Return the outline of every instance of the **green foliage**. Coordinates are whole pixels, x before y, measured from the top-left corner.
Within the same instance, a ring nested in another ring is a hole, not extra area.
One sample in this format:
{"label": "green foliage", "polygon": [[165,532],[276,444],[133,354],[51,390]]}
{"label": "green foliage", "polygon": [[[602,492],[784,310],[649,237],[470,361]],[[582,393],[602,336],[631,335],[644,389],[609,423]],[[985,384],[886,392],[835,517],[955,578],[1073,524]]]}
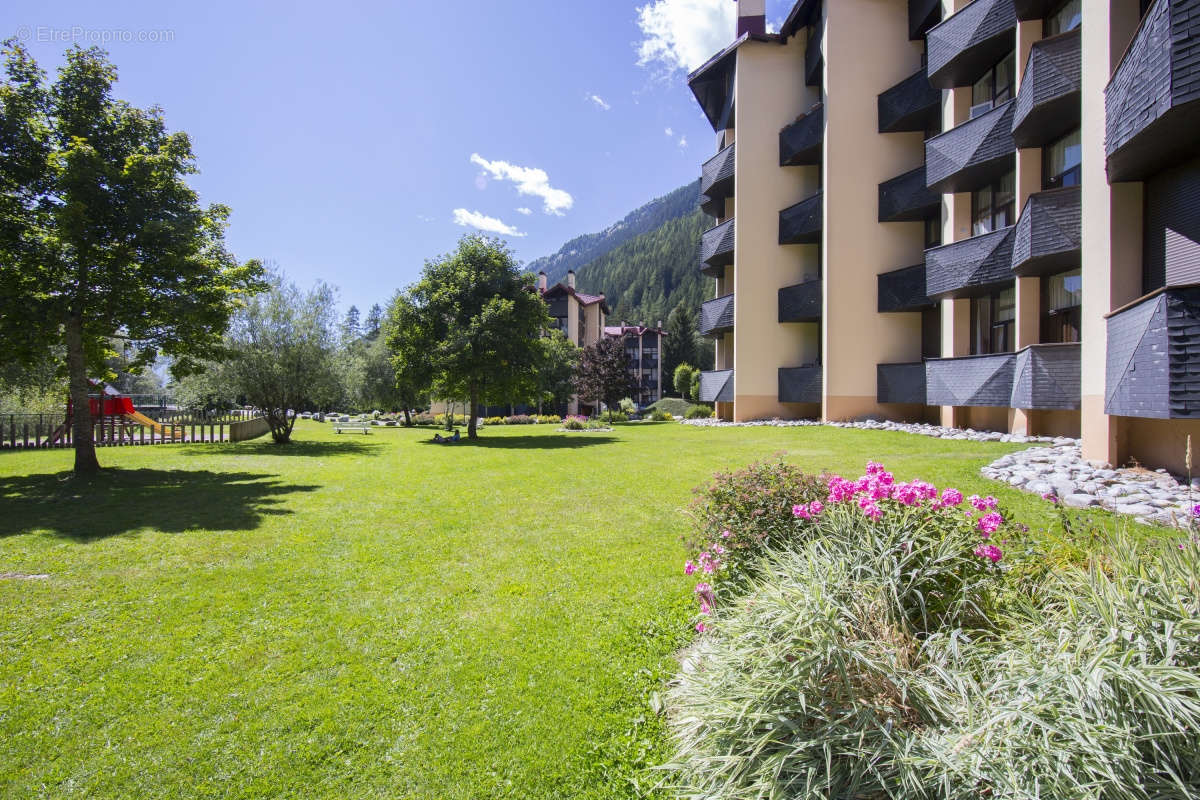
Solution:
{"label": "green foliage", "polygon": [[713,409],[705,405],[691,405],[684,414],[685,419],[704,419],[711,418],[714,414]]}
{"label": "green foliage", "polygon": [[682,418],[685,414],[692,404],[686,400],[680,398],[664,397],[652,404],[651,408],[657,410],[661,410],[671,414],[672,416]]}
{"label": "green foliage", "polygon": [[671,312],[666,321],[666,336],[663,343],[662,367],[664,375],[674,376],[678,365],[706,363],[700,360],[700,351],[698,345],[698,317],[695,307],[681,301]]}
{"label": "green foliage", "polygon": [[10,39],[4,46],[4,82],[0,87],[0,199],[5,224],[0,227],[0,339],[5,342],[6,356],[29,365],[60,351],[64,356],[75,406],[76,471],[98,470],[87,410],[88,376],[105,374],[109,340],[119,336],[129,345],[128,366],[134,374],[160,356],[168,356],[176,376],[194,372],[201,360],[219,355],[221,339],[231,315],[247,294],[260,288],[258,263],[237,264],[225,247],[224,231],[230,211],[224,206],[201,207],[187,177],[197,172],[188,135],[168,132],[160,109],[141,110],[112,96],[117,70],[99,48],[71,48],[52,86],[24,47]]}
{"label": "green foliage", "polygon": [[533,379],[536,397],[532,398],[540,403],[565,404],[569,399],[573,391],[573,379],[582,349],[573,343],[560,330],[551,330],[538,340],[541,351],[534,372]]}
{"label": "green foliage", "polygon": [[659,422],[672,421],[674,418],[671,413],[658,408],[653,408],[650,415],[650,420],[654,422]]}
{"label": "green foliage", "polygon": [[697,370],[691,374],[691,380],[688,392],[688,399],[694,402],[700,402],[701,371]]}
{"label": "green foliage", "polygon": [[277,273],[271,273],[266,293],[249,298],[235,315],[222,347],[233,356],[223,363],[212,363],[195,382],[215,396],[237,397],[265,412],[275,443],[288,443],[295,420],[286,411],[311,406],[324,407],[338,400],[342,393],[342,373],[336,362],[336,330],[334,294],[326,284],[319,284],[306,293]]}
{"label": "green foliage", "polygon": [[636,412],[636,406],[632,399],[628,397],[620,399],[618,406],[622,412],[626,414],[627,416]]}
{"label": "green foliage", "polygon": [[460,239],[456,251],[426,264],[419,282],[394,301],[388,341],[395,355],[397,376],[405,377],[416,360],[427,364],[435,393],[443,397],[461,397],[469,399],[468,436],[475,439],[476,411],[485,400],[504,401],[515,396],[526,396],[535,390],[533,377],[546,352],[540,341],[541,333],[551,322],[544,302],[533,290],[533,277],[520,273],[511,252],[501,240],[467,234]]}
{"label": "green foliage", "polygon": [[676,366],[672,374],[672,383],[675,388],[676,393],[685,400],[691,400],[691,388],[693,381],[693,377],[698,372],[696,368],[687,363],[682,363]]}

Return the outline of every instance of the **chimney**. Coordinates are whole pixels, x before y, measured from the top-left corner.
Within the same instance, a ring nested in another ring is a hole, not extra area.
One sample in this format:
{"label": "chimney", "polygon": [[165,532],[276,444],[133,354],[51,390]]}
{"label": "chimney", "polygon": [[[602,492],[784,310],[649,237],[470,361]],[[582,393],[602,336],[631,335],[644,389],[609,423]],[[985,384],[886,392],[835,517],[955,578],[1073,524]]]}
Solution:
{"label": "chimney", "polygon": [[567,286],[571,289],[575,289],[576,284],[575,279],[575,274],[574,270],[568,270],[567,275]]}
{"label": "chimney", "polygon": [[547,289],[547,274],[543,271],[539,271],[537,278],[537,288],[540,293],[545,293]]}
{"label": "chimney", "polygon": [[760,36],[766,34],[765,0],[735,0],[738,6],[736,35],[738,38],[747,33]]}

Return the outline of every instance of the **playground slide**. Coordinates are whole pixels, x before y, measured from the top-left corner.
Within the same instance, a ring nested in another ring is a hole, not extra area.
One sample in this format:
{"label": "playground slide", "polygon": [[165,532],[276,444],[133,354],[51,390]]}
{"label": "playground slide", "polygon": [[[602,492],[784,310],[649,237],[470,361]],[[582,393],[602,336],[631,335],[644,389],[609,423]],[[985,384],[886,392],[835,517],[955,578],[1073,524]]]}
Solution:
{"label": "playground slide", "polygon": [[160,435],[165,437],[172,435],[172,429],[168,426],[161,425],[143,414],[135,410],[124,414],[125,417],[139,424],[150,428]]}

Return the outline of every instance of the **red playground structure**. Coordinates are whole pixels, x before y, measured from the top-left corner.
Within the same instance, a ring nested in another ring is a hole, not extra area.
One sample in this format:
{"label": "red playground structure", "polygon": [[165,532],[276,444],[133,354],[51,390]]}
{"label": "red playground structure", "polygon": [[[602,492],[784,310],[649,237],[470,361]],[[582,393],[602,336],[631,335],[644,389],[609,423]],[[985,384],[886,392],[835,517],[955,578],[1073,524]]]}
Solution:
{"label": "red playground structure", "polygon": [[[136,428],[145,426],[162,438],[179,439],[185,434],[175,426],[163,425],[137,411],[130,397],[123,396],[115,389],[102,381],[88,379],[93,388],[100,390],[100,394],[89,395],[89,408],[93,423],[102,432],[109,433],[116,439],[133,438]],[[73,422],[73,404],[68,396],[66,419],[63,424],[50,435],[49,444],[55,444],[67,436]]]}

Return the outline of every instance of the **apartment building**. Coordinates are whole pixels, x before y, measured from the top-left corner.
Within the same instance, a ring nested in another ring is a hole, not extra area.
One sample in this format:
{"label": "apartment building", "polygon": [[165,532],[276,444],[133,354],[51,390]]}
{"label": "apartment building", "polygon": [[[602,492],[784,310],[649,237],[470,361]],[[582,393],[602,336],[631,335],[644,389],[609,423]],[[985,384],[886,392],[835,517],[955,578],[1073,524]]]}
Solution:
{"label": "apartment building", "polygon": [[606,326],[603,333],[607,338],[622,339],[627,360],[631,386],[631,398],[640,409],[657,402],[662,396],[662,367],[661,363],[663,340],[666,335],[660,320],[655,327],[629,324],[623,321],[620,326]]}
{"label": "apartment building", "polygon": [[741,0],[733,43],[688,77],[690,86],[716,134],[717,154],[702,166],[702,206],[717,222],[700,241],[700,269],[715,279],[715,296],[701,310],[701,332],[716,339],[716,368],[702,376],[701,394],[724,418],[813,417],[836,420],[873,416],[1015,432],[1082,435],[1086,458],[1182,468],[1185,437],[1200,427],[1200,215],[1200,53],[1200,0],[799,0],[778,33],[766,33],[763,0]]}

